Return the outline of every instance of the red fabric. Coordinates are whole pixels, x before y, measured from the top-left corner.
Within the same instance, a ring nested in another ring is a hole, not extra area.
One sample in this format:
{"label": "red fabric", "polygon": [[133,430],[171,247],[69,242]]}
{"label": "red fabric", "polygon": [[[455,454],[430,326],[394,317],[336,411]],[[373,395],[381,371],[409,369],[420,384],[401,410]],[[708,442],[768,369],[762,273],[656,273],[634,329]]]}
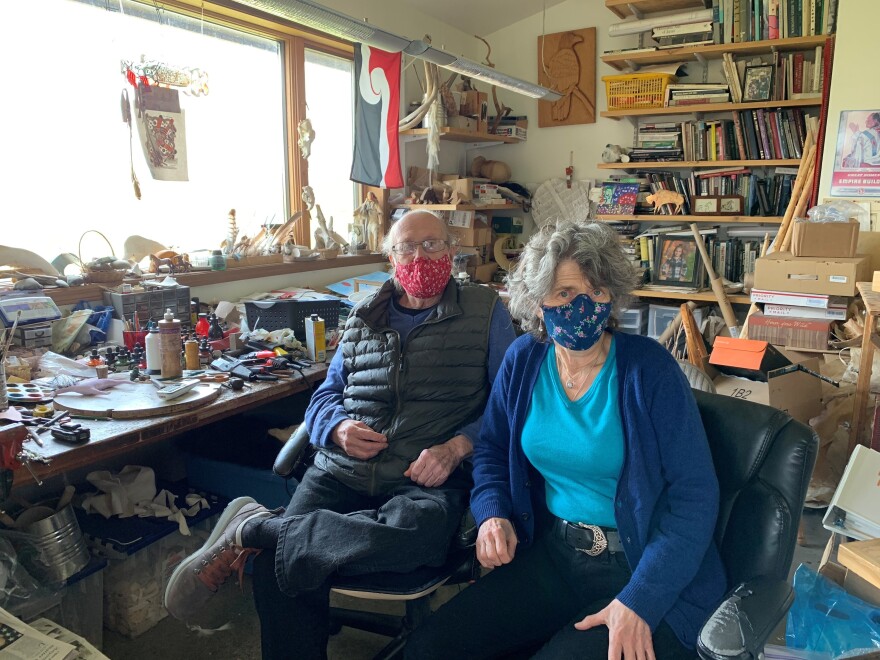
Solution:
{"label": "red fabric", "polygon": [[440,295],[444,290],[449,280],[452,270],[452,261],[447,253],[440,259],[434,260],[424,257],[419,257],[406,264],[396,264],[395,269],[395,278],[409,295],[415,298],[424,299],[430,298]]}

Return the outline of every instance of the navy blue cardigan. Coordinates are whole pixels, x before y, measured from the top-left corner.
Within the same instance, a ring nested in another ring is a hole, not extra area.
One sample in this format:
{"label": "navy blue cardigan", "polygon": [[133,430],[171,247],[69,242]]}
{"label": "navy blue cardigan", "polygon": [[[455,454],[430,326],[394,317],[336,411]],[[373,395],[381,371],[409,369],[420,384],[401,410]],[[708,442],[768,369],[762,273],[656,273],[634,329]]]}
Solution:
{"label": "navy blue cardigan", "polygon": [[[705,433],[688,381],[670,354],[653,339],[614,332],[619,380],[619,402],[625,438],[625,457],[615,499],[615,515],[628,563],[633,569],[632,579],[616,598],[644,619],[653,630],[665,619],[684,645],[693,648],[700,627],[719,603],[726,589],[725,573],[712,537],[718,512],[719,489]],[[523,452],[520,439],[535,383],[550,345],[524,334],[511,345],[494,383],[484,416],[481,437],[474,450],[474,487],[470,504],[478,525],[492,516],[513,521],[520,544],[530,545],[535,535],[535,506],[544,506],[544,488]],[[553,420],[547,420],[547,431],[552,434]],[[533,496],[542,498],[533,504]]]}

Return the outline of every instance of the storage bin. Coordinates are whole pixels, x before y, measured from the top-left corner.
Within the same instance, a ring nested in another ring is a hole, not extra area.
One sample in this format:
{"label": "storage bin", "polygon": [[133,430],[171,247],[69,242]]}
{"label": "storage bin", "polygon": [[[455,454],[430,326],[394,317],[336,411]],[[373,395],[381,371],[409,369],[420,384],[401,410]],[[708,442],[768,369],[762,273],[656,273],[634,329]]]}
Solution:
{"label": "storage bin", "polygon": [[67,580],[66,586],[61,590],[61,602],[33,618],[46,618],[85,638],[97,648],[101,649],[103,642],[103,583],[104,571],[108,563],[106,559],[94,557],[84,569]]}
{"label": "storage bin", "polygon": [[[148,518],[104,518],[97,514],[87,514],[78,509],[77,513],[80,525],[93,552],[107,559],[108,563],[103,576],[103,623],[106,628],[132,638],[139,636],[167,616],[163,603],[165,588],[172,572],[180,561],[203,545],[227,502],[212,495],[206,495],[210,507],[187,519],[191,535],[185,536],[179,532],[178,525],[166,519]],[[157,484],[157,489],[165,488],[178,495],[179,504],[188,491],[186,484]]]}
{"label": "storage bin", "polygon": [[289,328],[293,330],[297,338],[301,341],[305,341],[304,319],[312,314],[318,314],[325,322],[325,328],[329,330],[337,328],[338,324],[340,302],[338,298],[328,295],[315,293],[304,299],[275,299],[255,301],[245,301],[246,317],[249,330],[262,329],[271,331]]}
{"label": "storage bin", "polygon": [[607,106],[609,110],[648,108],[656,108],[663,107],[665,98],[666,86],[677,79],[672,74],[644,73],[634,73],[629,74],[606,76],[602,78],[606,85]]}
{"label": "storage bin", "polygon": [[618,319],[619,323],[617,330],[630,334],[646,335],[648,324],[648,304],[635,304],[621,311]]}
{"label": "storage bin", "polygon": [[288,480],[274,474],[270,467],[262,468],[239,464],[191,454],[186,457],[187,480],[190,486],[198,490],[214,493],[230,500],[243,496],[249,496],[268,508],[286,507],[289,503],[295,482],[288,484]]}
{"label": "storage bin", "polygon": [[[649,304],[648,329],[648,336],[655,339],[659,337],[680,311],[680,306],[670,306]],[[695,308],[692,313],[698,327],[701,323],[703,318],[703,308]]]}
{"label": "storage bin", "polygon": [[175,288],[161,288],[129,293],[121,293],[113,291],[105,291],[103,295],[104,303],[113,306],[115,314],[119,319],[131,321],[136,311],[139,320],[142,324],[151,319],[158,320],[162,318],[166,310],[170,308],[185,327],[190,327],[191,312],[190,307],[190,287],[180,286]]}

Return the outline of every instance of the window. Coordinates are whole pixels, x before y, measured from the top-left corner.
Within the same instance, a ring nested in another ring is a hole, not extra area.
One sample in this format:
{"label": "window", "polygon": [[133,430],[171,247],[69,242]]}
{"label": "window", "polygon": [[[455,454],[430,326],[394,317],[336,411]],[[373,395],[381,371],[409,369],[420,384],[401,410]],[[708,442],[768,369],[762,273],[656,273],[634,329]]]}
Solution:
{"label": "window", "polygon": [[[353,209],[347,171],[351,150],[351,60],[310,50],[309,58],[284,56],[304,50],[290,27],[278,26],[277,33],[249,26],[233,27],[202,18],[197,6],[189,16],[160,5],[121,0],[50,0],[40,4],[38,33],[24,29],[36,19],[32,3],[8,3],[0,29],[0,57],[9,64],[0,114],[5,136],[0,178],[4,192],[2,244],[29,249],[50,260],[63,251],[77,253],[82,233],[94,228],[108,237],[117,256],[122,256],[123,241],[135,233],[183,251],[217,248],[226,235],[228,210],[236,208],[240,235],[254,236],[265,222],[281,224],[301,205],[298,184],[306,178],[295,145],[295,121],[303,101],[285,91],[307,66],[321,73],[304,75],[311,95],[325,117],[312,119],[328,150],[313,148],[312,165],[321,206],[335,215]],[[133,108],[136,91],[123,77],[120,61],[140,62],[142,57],[178,67],[195,68],[207,74],[208,95],[197,96],[178,93],[183,125],[175,124],[179,166],[185,154],[187,175],[184,181],[155,180],[150,173],[137,111],[133,111],[131,138],[122,117],[121,96],[126,90]],[[109,249],[96,233],[82,239],[83,259],[106,255]],[[135,199],[131,168],[140,184],[141,200]],[[335,132],[336,121],[342,122],[343,130]]]}

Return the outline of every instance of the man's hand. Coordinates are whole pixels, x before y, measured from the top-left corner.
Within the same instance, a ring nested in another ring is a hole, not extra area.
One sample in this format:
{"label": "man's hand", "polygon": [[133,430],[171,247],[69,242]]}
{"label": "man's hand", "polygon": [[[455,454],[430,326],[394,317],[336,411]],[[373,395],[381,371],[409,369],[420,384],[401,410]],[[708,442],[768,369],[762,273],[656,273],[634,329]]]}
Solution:
{"label": "man's hand", "polygon": [[428,448],[422,451],[417,459],[410,464],[404,475],[411,478],[418,485],[428,487],[436,487],[442,485],[461,462],[465,458],[471,454],[473,447],[470,439],[463,435],[457,435],[445,443]]}
{"label": "man's hand", "polygon": [[504,518],[494,517],[486,520],[480,526],[476,543],[477,559],[484,568],[494,568],[513,561],[518,540],[514,529],[510,521]]}
{"label": "man's hand", "polygon": [[349,419],[338,424],[332,432],[332,441],[344,450],[346,454],[354,458],[365,460],[374,457],[388,446],[386,436],[373,430],[363,422]]}
{"label": "man's hand", "polygon": [[599,612],[586,617],[574,625],[577,630],[586,630],[599,625],[606,625],[609,630],[609,641],[608,660],[631,660],[655,660],[651,630],[647,623],[633,611],[615,599],[605,608]]}

